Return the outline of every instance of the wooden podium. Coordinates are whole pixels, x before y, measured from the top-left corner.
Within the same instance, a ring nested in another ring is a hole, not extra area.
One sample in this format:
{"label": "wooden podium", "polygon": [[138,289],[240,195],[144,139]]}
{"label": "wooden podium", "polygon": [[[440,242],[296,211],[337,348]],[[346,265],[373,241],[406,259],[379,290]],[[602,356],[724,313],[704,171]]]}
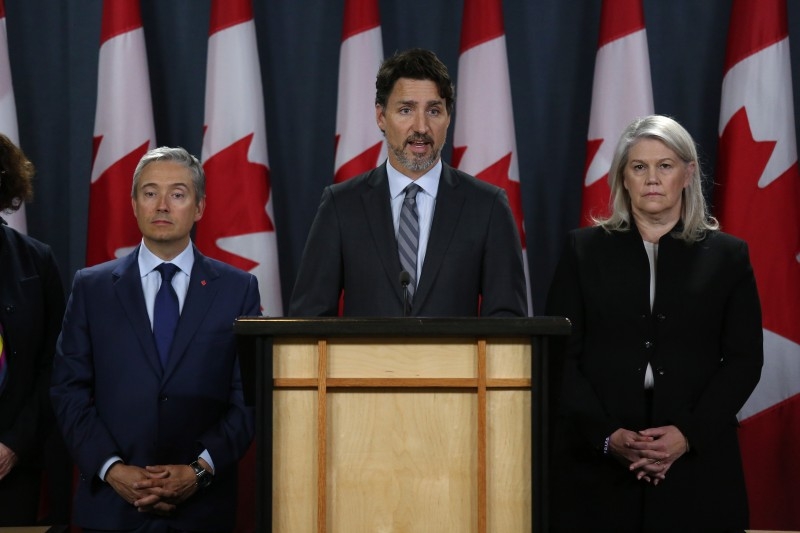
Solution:
{"label": "wooden podium", "polygon": [[390,532],[445,531],[472,532],[547,531],[548,351],[551,337],[569,335],[570,323],[562,317],[496,319],[392,318],[328,318],[318,319],[240,318],[233,327],[241,344],[241,362],[247,400],[257,407],[257,531],[290,532]]}

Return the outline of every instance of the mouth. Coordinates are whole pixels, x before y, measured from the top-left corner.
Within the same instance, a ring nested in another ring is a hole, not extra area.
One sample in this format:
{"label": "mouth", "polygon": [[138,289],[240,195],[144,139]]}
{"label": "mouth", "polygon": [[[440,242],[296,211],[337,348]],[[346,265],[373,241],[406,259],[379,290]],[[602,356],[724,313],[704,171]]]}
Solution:
{"label": "mouth", "polygon": [[420,136],[418,137],[412,137],[406,141],[406,145],[410,147],[411,151],[417,153],[423,153],[428,150],[428,146],[433,144],[432,139],[426,136]]}

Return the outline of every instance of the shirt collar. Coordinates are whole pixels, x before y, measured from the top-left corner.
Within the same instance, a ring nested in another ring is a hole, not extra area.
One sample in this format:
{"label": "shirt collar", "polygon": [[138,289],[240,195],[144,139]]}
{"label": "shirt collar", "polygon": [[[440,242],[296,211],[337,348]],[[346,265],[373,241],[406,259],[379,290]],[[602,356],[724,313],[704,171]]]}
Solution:
{"label": "shirt collar", "polygon": [[421,187],[425,193],[434,198],[436,197],[441,173],[443,167],[441,159],[427,172],[416,180],[412,180],[393,167],[387,158],[387,170],[390,192],[390,197],[394,198],[404,193],[404,189],[411,183],[415,183]]}
{"label": "shirt collar", "polygon": [[[138,259],[138,264],[141,278],[147,275],[151,272],[160,264],[164,261],[151,252],[142,240],[139,250]],[[187,275],[190,275],[194,261],[194,256],[192,242],[190,241],[186,248],[177,256],[169,262],[176,265],[183,272]]]}

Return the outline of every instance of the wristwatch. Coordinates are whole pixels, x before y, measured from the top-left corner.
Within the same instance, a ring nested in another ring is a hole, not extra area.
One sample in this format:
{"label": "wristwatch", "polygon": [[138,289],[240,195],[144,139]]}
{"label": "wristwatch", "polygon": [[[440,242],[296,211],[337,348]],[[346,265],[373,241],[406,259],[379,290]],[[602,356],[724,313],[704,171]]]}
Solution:
{"label": "wristwatch", "polygon": [[190,465],[194,470],[196,477],[196,485],[201,489],[207,488],[211,484],[213,480],[213,474],[209,471],[202,467],[198,461],[193,461]]}

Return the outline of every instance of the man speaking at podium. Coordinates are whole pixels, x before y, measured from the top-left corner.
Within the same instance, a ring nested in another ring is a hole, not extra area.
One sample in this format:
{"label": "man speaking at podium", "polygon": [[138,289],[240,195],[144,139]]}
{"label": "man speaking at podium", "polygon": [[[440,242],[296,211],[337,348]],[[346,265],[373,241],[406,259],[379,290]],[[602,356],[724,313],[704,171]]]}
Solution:
{"label": "man speaking at podium", "polygon": [[389,156],[383,165],[345,182],[326,187],[308,237],[289,308],[290,316],[337,316],[340,310],[344,316],[410,316],[469,317],[526,316],[527,303],[521,245],[505,191],[442,163],[440,156],[455,105],[454,87],[445,65],[429,50],[413,49],[394,55],[383,62],[377,75],[375,108],[377,125],[385,135]]}

